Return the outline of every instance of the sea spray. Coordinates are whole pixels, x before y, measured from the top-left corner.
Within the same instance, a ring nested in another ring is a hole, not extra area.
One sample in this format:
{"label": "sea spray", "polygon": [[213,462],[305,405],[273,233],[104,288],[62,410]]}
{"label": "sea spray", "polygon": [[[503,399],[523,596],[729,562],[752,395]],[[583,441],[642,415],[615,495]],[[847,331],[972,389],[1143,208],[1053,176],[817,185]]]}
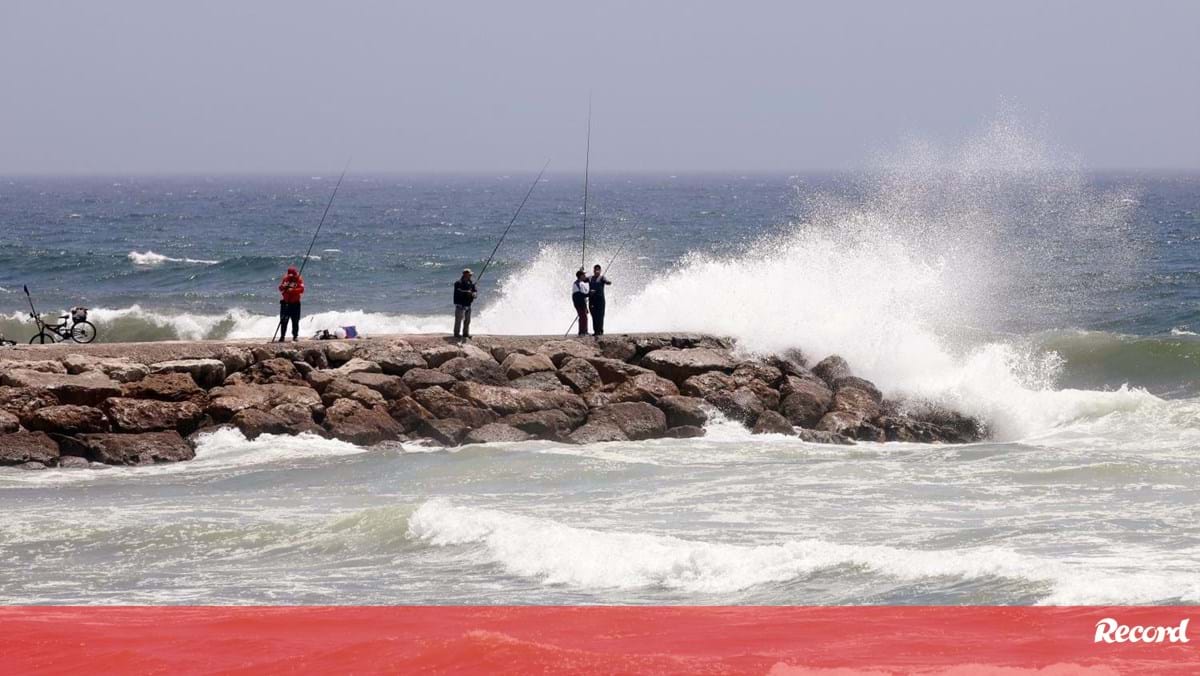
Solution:
{"label": "sea spray", "polygon": [[[608,314],[616,331],[688,330],[735,337],[742,349],[771,353],[798,346],[815,360],[837,352],[890,395],[946,405],[987,418],[1001,438],[1015,438],[1070,421],[1077,412],[1124,408],[1131,399],[1126,394],[1090,393],[1060,395],[1054,392],[1061,359],[1006,338],[978,341],[978,335],[1004,327],[1035,326],[1039,316],[1069,317],[1073,308],[1099,302],[1114,280],[1126,279],[1137,269],[1136,249],[1127,245],[1127,207],[1122,195],[1091,190],[1076,165],[1010,115],[1003,115],[981,134],[956,148],[940,149],[922,143],[882,160],[876,170],[855,179],[855,198],[798,187],[797,220],[778,233],[743,245],[736,254],[720,256],[693,251],[668,271],[639,269],[632,263],[614,274]],[[571,319],[564,299],[556,314],[553,299],[566,298],[571,249],[548,244],[527,267],[503,280],[498,299],[486,305],[479,321],[483,330],[507,333],[554,333]],[[1095,406],[1080,405],[1080,396],[1098,399]],[[1086,266],[1088,284],[1075,276]]]}

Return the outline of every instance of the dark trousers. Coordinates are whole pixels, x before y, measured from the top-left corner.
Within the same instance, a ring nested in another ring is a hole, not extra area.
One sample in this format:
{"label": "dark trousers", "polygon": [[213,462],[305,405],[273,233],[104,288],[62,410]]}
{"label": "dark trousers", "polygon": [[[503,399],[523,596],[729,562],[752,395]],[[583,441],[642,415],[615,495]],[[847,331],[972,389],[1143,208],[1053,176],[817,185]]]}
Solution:
{"label": "dark trousers", "polygon": [[471,305],[455,305],[454,337],[470,337],[471,309]]}
{"label": "dark trousers", "polygon": [[588,313],[586,295],[581,293],[574,293],[572,297],[573,303],[578,315],[578,335],[585,336],[588,332],[587,328],[588,322]]}
{"label": "dark trousers", "polygon": [[299,328],[299,323],[301,315],[301,302],[292,303],[280,301],[280,341],[286,336],[288,325],[290,320],[292,324],[292,335],[294,339],[298,338]]}
{"label": "dark trousers", "polygon": [[591,313],[594,334],[598,336],[604,334],[605,301],[602,299],[589,299],[589,305]]}

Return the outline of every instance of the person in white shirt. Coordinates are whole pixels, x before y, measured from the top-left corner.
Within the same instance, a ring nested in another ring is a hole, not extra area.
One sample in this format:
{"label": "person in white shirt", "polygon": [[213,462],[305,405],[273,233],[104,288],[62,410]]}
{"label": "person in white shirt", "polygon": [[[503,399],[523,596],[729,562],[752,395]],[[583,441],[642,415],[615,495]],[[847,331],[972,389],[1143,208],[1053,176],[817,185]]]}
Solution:
{"label": "person in white shirt", "polygon": [[584,270],[581,269],[576,272],[576,280],[572,287],[572,300],[578,315],[578,335],[585,336],[588,334],[588,307],[587,303],[590,291],[590,286]]}

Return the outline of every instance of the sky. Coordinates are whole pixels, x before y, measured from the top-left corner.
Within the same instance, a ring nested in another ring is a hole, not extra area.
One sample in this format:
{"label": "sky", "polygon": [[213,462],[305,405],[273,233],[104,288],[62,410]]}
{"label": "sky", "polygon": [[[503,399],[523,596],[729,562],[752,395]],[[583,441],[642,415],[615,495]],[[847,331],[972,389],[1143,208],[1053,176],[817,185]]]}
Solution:
{"label": "sky", "polygon": [[352,159],[355,172],[534,172],[549,158],[554,171],[578,171],[583,167],[589,100],[592,108],[592,169],[597,172],[796,171],[858,168],[907,137],[948,143],[976,132],[1003,109],[1016,109],[1091,168],[1200,169],[1200,1],[992,1],[826,2],[598,0],[496,1],[134,0],[0,0],[0,174],[109,173],[329,173]]}

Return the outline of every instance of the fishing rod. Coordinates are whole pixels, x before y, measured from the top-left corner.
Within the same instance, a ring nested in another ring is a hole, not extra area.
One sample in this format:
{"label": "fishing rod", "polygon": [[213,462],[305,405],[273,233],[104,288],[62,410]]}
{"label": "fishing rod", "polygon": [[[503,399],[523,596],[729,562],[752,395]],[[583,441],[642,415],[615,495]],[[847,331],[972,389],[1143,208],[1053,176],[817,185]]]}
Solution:
{"label": "fishing rod", "polygon": [[589,177],[590,159],[590,137],[592,110],[592,96],[589,92],[589,102],[587,122],[587,137],[585,155],[585,170],[583,200],[582,229],[581,269],[586,269],[587,218]]}
{"label": "fishing rod", "polygon": [[[625,238],[609,260],[603,269],[603,273],[607,273],[610,269],[613,262],[623,249],[633,239],[634,235],[632,233],[627,237]],[[564,334],[564,337],[568,336],[578,321],[578,315],[572,321],[570,325]]]}
{"label": "fishing rod", "polygon": [[541,179],[550,162],[549,158],[530,187],[510,220],[510,222],[499,239],[476,280],[476,284],[481,283],[483,277],[508,233],[518,217],[529,198]]}
{"label": "fishing rod", "polygon": [[[313,248],[339,188],[347,172],[351,160],[348,160],[334,188],[323,212],[322,216],[301,264],[298,273],[302,275],[305,266],[310,257]],[[283,326],[282,319],[278,324],[272,336],[271,342],[274,342],[276,338]]]}
{"label": "fishing rod", "polygon": [[322,216],[302,262],[299,272],[302,273],[305,266],[310,257],[311,252],[328,214],[337,192],[340,187],[349,167],[350,161],[348,160],[338,180],[325,208]]}

